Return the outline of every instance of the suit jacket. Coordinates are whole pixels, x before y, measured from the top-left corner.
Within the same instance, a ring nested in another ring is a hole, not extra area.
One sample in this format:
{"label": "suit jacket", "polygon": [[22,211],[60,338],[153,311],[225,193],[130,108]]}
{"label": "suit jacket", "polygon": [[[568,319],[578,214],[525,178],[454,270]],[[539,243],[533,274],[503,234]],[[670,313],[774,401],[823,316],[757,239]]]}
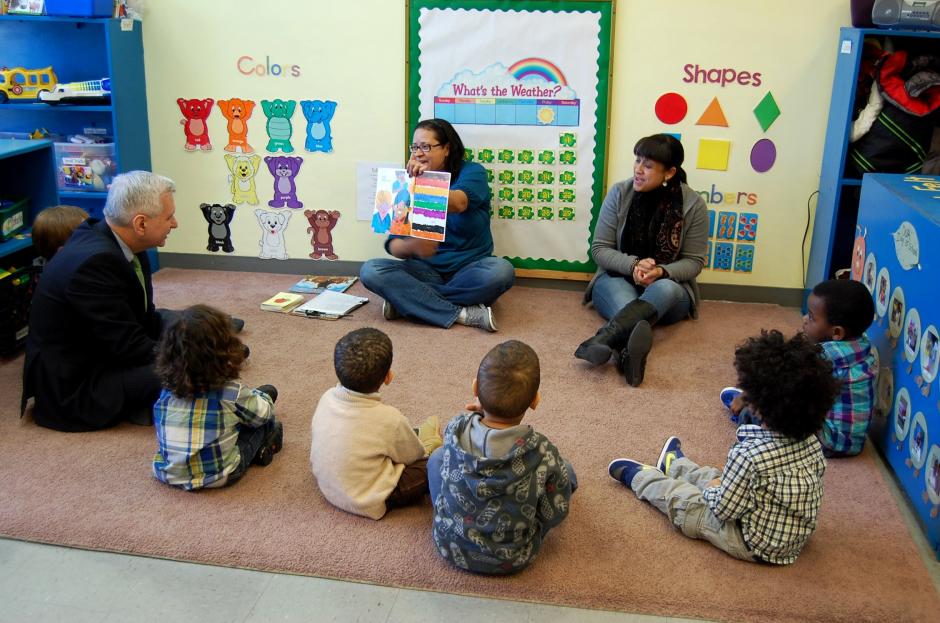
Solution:
{"label": "suit jacket", "polygon": [[131,263],[126,258],[114,234],[105,221],[88,220],[77,228],[67,243],[45,267],[32,301],[24,367],[22,406],[31,395],[36,397],[34,418],[39,425],[66,431],[95,430],[113,425],[122,419],[124,400],[123,370],[153,364],[161,323],[153,303],[150,264],[145,252],[137,254],[143,271],[147,296],[145,309],[143,289]]}

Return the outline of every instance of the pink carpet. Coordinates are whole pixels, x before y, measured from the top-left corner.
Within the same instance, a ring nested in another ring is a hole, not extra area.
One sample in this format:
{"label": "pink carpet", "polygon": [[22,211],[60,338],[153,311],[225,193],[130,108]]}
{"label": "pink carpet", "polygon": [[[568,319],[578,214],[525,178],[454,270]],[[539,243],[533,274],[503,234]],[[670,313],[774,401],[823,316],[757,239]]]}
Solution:
{"label": "pink carpet", "polygon": [[[718,390],[733,381],[733,345],[765,326],[794,331],[800,324],[796,310],[774,306],[705,302],[700,320],[657,329],[644,386],[630,389],[610,366],[593,370],[571,356],[576,344],[595,330],[599,317],[580,305],[580,293],[516,287],[496,304],[499,334],[463,327],[444,330],[381,318],[381,300],[375,297],[351,318],[331,322],[260,312],[258,303],[297,280],[287,275],[165,269],[155,277],[156,300],[166,308],[206,301],[244,319],[252,357],[242,377],[251,384],[272,383],[279,387],[278,415],[285,427],[285,448],[270,467],[252,469],[232,488],[193,494],[167,488],[152,479],[149,462],[155,446],[152,429],[126,425],[99,433],[65,434],[39,428],[29,419],[18,419],[22,357],[0,363],[0,390],[7,398],[0,410],[0,492],[0,534],[14,538],[96,549],[457,593],[632,612],[738,621],[936,621],[940,600],[869,448],[860,458],[829,462],[819,528],[795,565],[779,568],[739,562],[705,543],[684,538],[656,511],[606,476],[606,464],[618,455],[653,461],[667,436],[680,435],[685,452],[701,463],[722,465],[734,433],[717,400]],[[378,522],[345,514],[325,503],[308,468],[310,416],[321,393],[335,383],[331,348],[343,333],[368,324],[385,330],[393,340],[395,380],[382,394],[416,423],[433,414],[447,421],[469,400],[470,383],[480,359],[492,345],[512,337],[527,342],[539,353],[542,367],[542,404],[527,420],[553,440],[575,467],[580,483],[567,522],[550,534],[535,565],[515,577],[497,579],[475,576],[452,569],[437,557],[430,538],[431,506],[394,511]],[[350,292],[369,294],[358,283]]]}

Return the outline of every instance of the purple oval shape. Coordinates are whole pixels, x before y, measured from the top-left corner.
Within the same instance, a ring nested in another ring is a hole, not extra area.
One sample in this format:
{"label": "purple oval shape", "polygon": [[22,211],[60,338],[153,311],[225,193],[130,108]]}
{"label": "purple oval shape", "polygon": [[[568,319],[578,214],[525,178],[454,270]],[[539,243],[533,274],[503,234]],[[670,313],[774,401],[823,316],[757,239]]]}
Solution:
{"label": "purple oval shape", "polygon": [[775,163],[777,154],[775,144],[769,139],[764,138],[756,142],[753,146],[750,153],[750,160],[752,168],[758,173],[762,173],[771,169]]}

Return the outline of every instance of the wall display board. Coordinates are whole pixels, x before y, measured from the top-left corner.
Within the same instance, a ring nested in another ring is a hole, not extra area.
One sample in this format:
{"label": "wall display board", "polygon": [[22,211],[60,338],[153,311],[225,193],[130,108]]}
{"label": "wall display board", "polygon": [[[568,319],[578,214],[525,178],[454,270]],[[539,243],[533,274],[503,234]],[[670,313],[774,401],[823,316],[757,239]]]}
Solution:
{"label": "wall display board", "polygon": [[590,235],[606,190],[605,174],[613,11],[613,1],[475,0],[411,0],[408,10],[408,133],[420,119],[435,117],[451,121],[464,142],[466,159],[481,163],[486,168],[492,192],[492,226],[496,254],[507,257],[518,268],[589,272],[595,268],[588,255]]}

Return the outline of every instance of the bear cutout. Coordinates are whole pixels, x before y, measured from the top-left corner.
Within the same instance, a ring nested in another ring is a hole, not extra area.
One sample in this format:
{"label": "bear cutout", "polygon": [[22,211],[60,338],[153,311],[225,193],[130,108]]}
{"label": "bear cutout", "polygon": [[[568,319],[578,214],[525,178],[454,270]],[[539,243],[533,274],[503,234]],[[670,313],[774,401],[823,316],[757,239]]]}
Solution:
{"label": "bear cutout", "polygon": [[229,135],[229,143],[225,146],[224,151],[245,153],[255,151],[247,141],[248,126],[247,121],[251,116],[255,103],[251,100],[243,100],[235,97],[229,100],[221,100],[216,103],[228,121],[227,128]]}
{"label": "bear cutout", "polygon": [[278,156],[266,156],[264,159],[274,179],[274,198],[267,203],[271,207],[286,207],[298,209],[303,207],[303,203],[297,199],[295,179],[303,162],[302,157]]}
{"label": "bear cutout", "polygon": [[279,99],[272,100],[261,100],[262,111],[267,118],[266,129],[269,139],[266,150],[275,154],[279,149],[285,153],[292,153],[294,149],[290,142],[292,134],[292,125],[290,120],[295,111],[296,103],[293,99],[286,101]]}
{"label": "bear cutout", "polygon": [[320,259],[321,255],[330,260],[338,260],[338,256],[334,253],[332,231],[341,215],[338,211],[315,210],[305,210],[304,214],[310,225],[307,229],[308,234],[313,233],[310,241],[314,251],[308,256],[314,259]]}
{"label": "bear cutout", "polygon": [[335,112],[337,103],[333,101],[305,100],[300,102],[303,113],[307,121],[305,149],[311,152],[329,152],[333,151],[331,128],[330,124]]}
{"label": "bear cutout", "polygon": [[228,177],[233,203],[238,204],[247,203],[251,205],[257,205],[259,201],[256,190],[255,177],[262,158],[256,154],[248,155],[238,154],[240,155],[225,154],[225,160],[230,172]]}
{"label": "bear cutout", "polygon": [[262,236],[259,242],[260,249],[259,258],[284,260],[288,259],[284,235],[284,231],[291,216],[291,212],[279,212],[257,209],[255,211],[262,232]]}
{"label": "bear cutout", "polygon": [[226,253],[232,253],[234,249],[231,240],[231,231],[230,224],[233,219],[236,207],[231,204],[224,205],[203,203],[199,206],[208,225],[208,240],[207,251],[216,252],[220,249]]}
{"label": "bear cutout", "polygon": [[184,119],[180,120],[180,124],[184,126],[184,131],[186,138],[184,148],[188,151],[202,150],[211,151],[212,147],[208,133],[206,120],[210,114],[214,101],[211,97],[202,100],[178,98],[177,102]]}

